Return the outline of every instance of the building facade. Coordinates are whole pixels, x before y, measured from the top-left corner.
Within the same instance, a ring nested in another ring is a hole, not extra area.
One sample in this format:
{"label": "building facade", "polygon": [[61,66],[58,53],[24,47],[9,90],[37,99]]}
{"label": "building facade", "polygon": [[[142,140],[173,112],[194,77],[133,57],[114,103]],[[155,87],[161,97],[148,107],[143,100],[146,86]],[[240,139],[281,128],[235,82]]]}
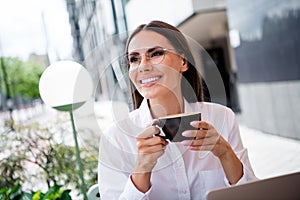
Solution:
{"label": "building facade", "polygon": [[127,27],[124,8],[126,1],[112,0],[67,0],[67,5],[73,40],[73,56],[76,61],[82,63],[87,68],[91,75],[95,86],[95,94],[96,100],[100,98],[103,100],[121,98],[126,86],[120,74],[122,74],[120,63],[120,55],[123,49],[125,38],[126,40]]}
{"label": "building facade", "polygon": [[238,88],[242,111],[241,116],[241,120],[250,127],[274,134],[291,138],[300,139],[300,125],[298,122],[300,118],[299,112],[300,108],[300,37],[300,2],[296,0],[287,0],[283,1],[277,0],[256,0],[249,2],[241,2],[237,0],[227,0],[227,6],[229,23],[230,29],[237,33],[238,45],[234,48],[238,70]]}
{"label": "building facade", "polygon": [[243,124],[269,133],[292,138],[300,139],[300,124],[296,122],[300,118],[299,109],[300,95],[299,38],[299,0],[293,0],[255,0],[247,3],[236,0],[214,0],[210,1],[200,0],[154,0],[150,1],[142,0],[119,1],[115,0],[100,0],[96,1],[84,0],[68,0],[68,5],[74,41],[74,55],[91,71],[97,84],[97,93],[108,99],[130,98],[128,94],[128,83],[124,78],[120,60],[128,30],[132,30],[139,24],[159,19],[178,27],[185,34],[206,50],[199,54],[197,58],[201,62],[199,70],[207,86],[206,100],[223,104],[233,109],[238,115]]}

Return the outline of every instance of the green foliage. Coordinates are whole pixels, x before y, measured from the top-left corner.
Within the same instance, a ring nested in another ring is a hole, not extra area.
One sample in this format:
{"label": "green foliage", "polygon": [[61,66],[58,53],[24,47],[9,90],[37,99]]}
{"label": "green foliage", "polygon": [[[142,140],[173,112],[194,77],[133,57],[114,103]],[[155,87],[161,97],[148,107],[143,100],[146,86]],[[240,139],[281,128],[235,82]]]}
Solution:
{"label": "green foliage", "polygon": [[[16,184],[33,183],[40,183],[37,185],[35,184],[31,186],[40,187],[49,189],[45,196],[53,195],[53,190],[57,191],[57,185],[62,185],[66,188],[71,188],[80,191],[80,184],[74,146],[70,146],[63,143],[57,136],[67,135],[72,136],[71,130],[62,128],[63,126],[70,127],[69,120],[67,124],[62,124],[62,127],[55,127],[43,126],[36,122],[28,124],[15,124],[15,132],[0,135],[0,188],[6,187],[13,188]],[[80,148],[85,181],[88,188],[97,182],[97,151],[92,151],[85,148]],[[40,195],[38,192],[33,195],[36,199],[41,198],[42,192]],[[58,195],[67,195],[62,192]],[[51,199],[55,197],[52,196],[46,199]]]}
{"label": "green foliage", "polygon": [[69,194],[70,192],[70,190],[62,190],[61,187],[62,186],[56,185],[52,187],[44,194],[40,191],[35,192],[33,195],[32,200],[71,200],[71,198]]}
{"label": "green foliage", "polygon": [[20,184],[17,184],[12,187],[7,187],[0,189],[0,199],[3,200],[71,200],[70,191],[71,190],[63,190],[62,191],[61,186],[56,185],[50,188],[49,189],[46,193],[42,193],[41,190],[35,191],[37,192],[32,191],[31,193],[23,191]]}
{"label": "green foliage", "polygon": [[[20,58],[5,57],[4,59],[3,57],[1,64],[5,67],[7,75],[7,81],[10,92],[11,97],[21,96],[29,98],[39,98],[39,91],[38,86],[40,77],[45,67],[38,64],[34,62],[25,62],[19,59]],[[5,87],[2,87],[5,85],[4,80],[5,79],[1,78],[1,84],[3,92],[7,95],[6,91],[7,92]],[[3,71],[4,70],[0,70],[0,77],[4,77]]]}
{"label": "green foliage", "polygon": [[21,190],[21,185],[19,184],[17,184],[11,187],[7,187],[0,189],[0,199],[3,200],[28,200],[32,199],[32,194],[25,192]]}

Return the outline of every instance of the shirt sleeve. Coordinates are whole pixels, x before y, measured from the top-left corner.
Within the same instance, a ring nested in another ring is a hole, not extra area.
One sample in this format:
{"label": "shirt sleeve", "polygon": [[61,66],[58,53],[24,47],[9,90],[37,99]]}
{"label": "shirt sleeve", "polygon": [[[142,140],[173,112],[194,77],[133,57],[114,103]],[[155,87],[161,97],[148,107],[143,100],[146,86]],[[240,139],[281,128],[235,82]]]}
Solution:
{"label": "shirt sleeve", "polygon": [[151,191],[151,188],[145,193],[140,192],[134,185],[131,178],[129,178],[122,194],[121,195],[120,199],[125,199],[132,200],[130,199],[141,200],[149,200],[149,195]]}
{"label": "shirt sleeve", "polygon": [[[236,155],[242,163],[243,167],[243,175],[240,179],[235,185],[241,184],[246,182],[253,181],[258,179],[255,175],[253,171],[252,167],[250,163],[247,150],[243,145],[240,134],[238,123],[235,117],[235,115],[229,108],[228,110],[227,117],[227,121],[228,133],[229,133],[228,137],[228,141]],[[225,184],[228,186],[232,186],[229,182],[225,176]]]}
{"label": "shirt sleeve", "polygon": [[130,176],[128,177],[127,175],[120,172],[115,171],[104,165],[103,166],[100,162],[99,167],[99,177],[98,181],[100,196],[102,200],[149,200],[149,193],[151,192],[151,188],[145,193],[140,192],[134,185],[132,181],[131,180]]}
{"label": "shirt sleeve", "polygon": [[[114,137],[108,137],[102,134],[100,142],[99,154],[98,173],[98,183],[100,196],[102,200],[115,200],[119,199],[126,200],[145,200],[149,199],[149,194],[151,191],[151,187],[148,192],[144,193],[141,192],[136,188],[131,180],[131,174],[135,161],[135,155],[124,150],[117,141],[112,138]],[[111,129],[112,132],[117,130]]]}

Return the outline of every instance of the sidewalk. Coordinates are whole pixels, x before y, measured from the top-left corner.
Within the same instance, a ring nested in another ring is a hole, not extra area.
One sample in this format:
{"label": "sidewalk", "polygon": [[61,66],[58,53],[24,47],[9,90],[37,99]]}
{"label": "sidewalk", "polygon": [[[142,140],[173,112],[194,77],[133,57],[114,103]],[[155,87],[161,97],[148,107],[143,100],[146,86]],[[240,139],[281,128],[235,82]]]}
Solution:
{"label": "sidewalk", "polygon": [[261,179],[268,178],[281,175],[300,171],[300,140],[291,139],[269,134],[267,134],[257,130],[251,129],[242,124],[240,127],[241,136],[243,141],[244,146],[248,149],[249,158],[256,176]]}

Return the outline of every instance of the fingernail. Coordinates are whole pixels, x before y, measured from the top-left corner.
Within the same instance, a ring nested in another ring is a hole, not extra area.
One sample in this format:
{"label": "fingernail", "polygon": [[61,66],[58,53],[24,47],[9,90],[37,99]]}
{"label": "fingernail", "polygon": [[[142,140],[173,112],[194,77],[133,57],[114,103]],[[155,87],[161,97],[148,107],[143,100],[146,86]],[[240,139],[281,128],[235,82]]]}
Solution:
{"label": "fingernail", "polygon": [[191,146],[188,148],[191,150],[196,150],[198,148]]}
{"label": "fingernail", "polygon": [[186,137],[189,137],[189,131],[185,131],[181,133],[183,134],[182,135]]}
{"label": "fingernail", "polygon": [[198,121],[193,121],[189,123],[191,124],[189,125],[196,126],[198,125]]}

